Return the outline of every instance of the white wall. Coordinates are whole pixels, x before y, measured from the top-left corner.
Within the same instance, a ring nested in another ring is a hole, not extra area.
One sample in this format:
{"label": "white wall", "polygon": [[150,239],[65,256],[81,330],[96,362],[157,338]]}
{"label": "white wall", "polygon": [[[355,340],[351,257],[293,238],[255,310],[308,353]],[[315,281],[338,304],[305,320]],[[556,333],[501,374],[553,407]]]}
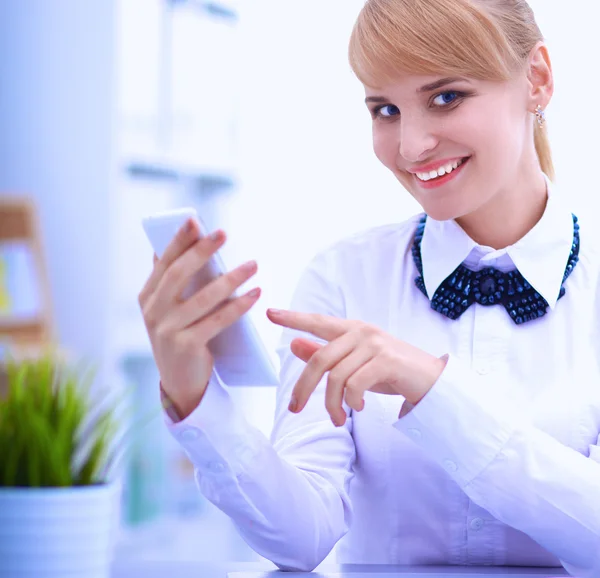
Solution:
{"label": "white wall", "polygon": [[39,207],[59,340],[65,348],[83,354],[95,363],[103,362],[109,335],[109,246],[110,194],[112,178],[113,74],[113,2],[79,2],[75,0],[20,0],[16,2],[0,1],[0,193],[32,195]]}

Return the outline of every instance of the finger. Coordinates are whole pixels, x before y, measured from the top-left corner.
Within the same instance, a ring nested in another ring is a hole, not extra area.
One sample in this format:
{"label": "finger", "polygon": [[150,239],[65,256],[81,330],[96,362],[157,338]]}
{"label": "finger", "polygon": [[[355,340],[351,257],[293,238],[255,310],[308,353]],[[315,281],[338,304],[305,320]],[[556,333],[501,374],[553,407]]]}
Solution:
{"label": "finger", "polygon": [[215,234],[197,241],[192,245],[169,266],[163,279],[156,292],[161,292],[162,298],[165,302],[170,304],[178,300],[186,287],[192,282],[192,278],[206,265],[214,254],[221,248],[225,241],[225,237],[218,230]]}
{"label": "finger", "polygon": [[345,402],[351,407],[357,411],[364,409],[364,392],[371,389],[376,386],[379,380],[379,370],[376,357],[373,357],[365,363],[346,380],[345,396]]}
{"label": "finger", "polygon": [[293,389],[289,410],[295,413],[299,413],[304,407],[325,373],[334,367],[352,351],[357,344],[356,337],[357,333],[347,333],[324,346],[312,355]]}
{"label": "finger", "polygon": [[257,262],[251,261],[240,266],[228,273],[217,278],[182,303],[175,305],[170,312],[167,324],[176,330],[188,327],[198,322],[227,302],[238,288],[257,273]]}
{"label": "finger", "polygon": [[344,425],[346,418],[346,412],[343,407],[344,397],[347,403],[354,411],[362,411],[364,404],[363,400],[364,392],[358,392],[354,391],[348,394],[348,381],[357,371],[371,360],[374,355],[365,348],[358,346],[329,372],[326,389],[326,407],[332,419],[334,425],[339,426]]}
{"label": "finger", "polygon": [[202,343],[207,343],[222,331],[234,323],[247,312],[256,302],[260,298],[261,291],[259,288],[255,288],[241,296],[231,300],[203,319],[186,329],[185,332],[192,334],[194,339]]}
{"label": "finger", "polygon": [[156,254],[157,253],[154,253],[153,258],[153,264],[156,265],[159,259],[158,258]]}
{"label": "finger", "polygon": [[161,259],[156,260],[153,269],[140,294],[139,299],[141,305],[153,294],[164,275],[167,268],[176,257],[197,241],[199,233],[198,225],[195,220],[189,219],[179,230],[166,249]]}
{"label": "finger", "polygon": [[304,362],[308,362],[312,355],[317,351],[323,347],[323,345],[307,339],[303,338],[296,338],[290,343],[290,348],[293,354]]}
{"label": "finger", "polygon": [[274,323],[282,326],[307,332],[324,340],[331,341],[353,328],[356,322],[325,315],[282,310],[268,309],[267,314],[270,320]]}

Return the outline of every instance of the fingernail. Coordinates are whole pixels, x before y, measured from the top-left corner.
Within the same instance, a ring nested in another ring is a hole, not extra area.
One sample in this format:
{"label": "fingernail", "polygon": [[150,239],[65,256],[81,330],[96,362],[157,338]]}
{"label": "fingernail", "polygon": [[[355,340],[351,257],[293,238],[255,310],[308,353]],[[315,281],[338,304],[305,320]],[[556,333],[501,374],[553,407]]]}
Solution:
{"label": "fingernail", "polygon": [[248,272],[252,270],[256,265],[256,261],[252,260],[248,262],[243,264],[240,268],[242,272]]}
{"label": "fingernail", "polygon": [[194,224],[192,219],[191,218],[187,220],[184,230],[188,233],[192,231]]}
{"label": "fingernail", "polygon": [[292,395],[288,408],[289,411],[295,413],[297,409],[298,405],[298,403],[297,398],[293,395]]}
{"label": "fingernail", "polygon": [[253,298],[255,298],[259,296],[260,294],[260,288],[255,288],[248,292],[248,297]]}
{"label": "fingernail", "polygon": [[222,234],[220,230],[217,230],[210,235],[209,238],[211,241],[216,242],[220,240]]}
{"label": "fingernail", "polygon": [[283,312],[282,310],[276,309],[268,309],[269,314],[270,314],[273,316],[278,316],[282,314]]}

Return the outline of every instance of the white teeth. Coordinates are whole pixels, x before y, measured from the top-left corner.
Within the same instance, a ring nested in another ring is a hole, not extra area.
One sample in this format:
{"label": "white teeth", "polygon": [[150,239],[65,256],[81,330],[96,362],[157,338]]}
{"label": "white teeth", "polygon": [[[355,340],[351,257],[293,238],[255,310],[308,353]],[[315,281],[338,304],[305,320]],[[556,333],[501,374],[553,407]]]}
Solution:
{"label": "white teeth", "polygon": [[455,161],[439,168],[426,173],[416,173],[416,175],[419,179],[423,181],[427,181],[450,173],[463,163],[461,159],[460,161]]}

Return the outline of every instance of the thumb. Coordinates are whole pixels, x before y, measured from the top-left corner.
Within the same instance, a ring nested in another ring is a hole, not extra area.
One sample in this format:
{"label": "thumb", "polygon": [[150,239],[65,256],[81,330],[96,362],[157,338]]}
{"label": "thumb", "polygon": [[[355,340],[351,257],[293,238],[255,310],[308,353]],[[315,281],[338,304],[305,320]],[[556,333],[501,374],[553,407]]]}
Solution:
{"label": "thumb", "polygon": [[303,338],[295,338],[291,343],[291,350],[294,355],[307,363],[314,353],[324,346],[313,341]]}

